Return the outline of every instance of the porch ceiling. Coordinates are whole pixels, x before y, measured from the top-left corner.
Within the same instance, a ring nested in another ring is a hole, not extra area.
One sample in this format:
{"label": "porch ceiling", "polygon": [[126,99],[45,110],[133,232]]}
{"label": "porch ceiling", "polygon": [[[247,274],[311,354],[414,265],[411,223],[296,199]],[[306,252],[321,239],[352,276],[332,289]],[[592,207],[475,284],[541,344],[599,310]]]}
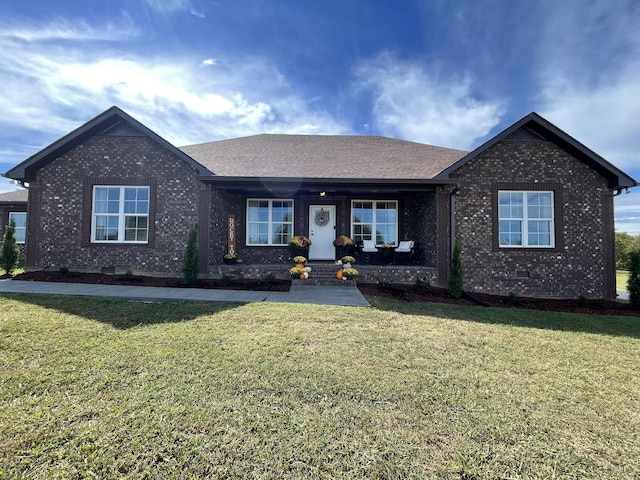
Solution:
{"label": "porch ceiling", "polygon": [[216,188],[222,189],[233,193],[262,193],[282,195],[305,194],[318,194],[322,192],[329,194],[375,193],[422,192],[434,190],[437,185],[456,184],[455,180],[443,179],[435,180],[397,179],[378,179],[328,178],[316,179],[265,177],[227,177],[215,176],[213,177],[202,177],[201,180],[212,185]]}

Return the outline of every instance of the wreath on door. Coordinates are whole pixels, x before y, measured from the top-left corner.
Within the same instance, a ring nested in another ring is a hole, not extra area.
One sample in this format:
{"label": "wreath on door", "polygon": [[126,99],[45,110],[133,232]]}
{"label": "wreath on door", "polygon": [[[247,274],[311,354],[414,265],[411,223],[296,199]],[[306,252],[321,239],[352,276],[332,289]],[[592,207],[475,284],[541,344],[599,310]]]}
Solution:
{"label": "wreath on door", "polygon": [[326,226],[329,222],[330,218],[329,217],[329,211],[325,211],[321,207],[321,210],[316,212],[315,217],[315,224],[320,227],[322,227]]}

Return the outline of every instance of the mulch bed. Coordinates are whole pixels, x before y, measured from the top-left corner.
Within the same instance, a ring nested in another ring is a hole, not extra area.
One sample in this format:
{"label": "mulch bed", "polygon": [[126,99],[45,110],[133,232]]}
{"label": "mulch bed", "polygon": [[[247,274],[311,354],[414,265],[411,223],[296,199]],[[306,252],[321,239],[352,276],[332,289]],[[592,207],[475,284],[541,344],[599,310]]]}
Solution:
{"label": "mulch bed", "polygon": [[53,271],[34,271],[22,273],[13,277],[15,280],[98,284],[119,285],[129,285],[155,287],[188,288],[219,289],[240,290],[269,291],[289,291],[291,282],[287,280],[275,280],[271,281],[236,279],[225,281],[221,279],[198,279],[194,284],[185,285],[180,278],[172,278],[134,275],[130,276],[124,275],[77,272],[62,273]]}
{"label": "mulch bed", "polygon": [[[512,299],[507,297],[482,294],[473,294],[473,298],[466,296],[460,299],[452,298],[445,289],[433,287],[418,289],[413,285],[391,284],[384,285],[359,283],[358,288],[364,294],[389,298],[410,302],[431,302],[473,306],[480,303],[486,306],[515,308],[606,315],[640,316],[640,309],[634,309],[628,304],[606,300],[572,299],[566,300],[519,297]],[[194,285],[185,285],[180,278],[172,278],[132,275],[134,276],[76,272],[64,273],[52,270],[27,272],[14,276],[14,280],[126,285],[184,288],[226,289],[264,291],[289,291],[292,282],[288,280],[265,281],[261,280],[233,279],[229,282],[224,282],[220,279],[198,279]]]}
{"label": "mulch bed", "polygon": [[446,289],[431,287],[421,290],[412,285],[392,285],[362,284],[358,283],[358,288],[364,294],[389,298],[410,302],[428,302],[445,303],[471,306],[480,304],[493,307],[502,307],[590,314],[626,316],[640,316],[640,309],[634,309],[628,304],[613,301],[582,299],[549,299],[522,297],[512,299],[508,297],[474,293],[470,296],[466,295],[459,299],[454,298],[449,295]]}

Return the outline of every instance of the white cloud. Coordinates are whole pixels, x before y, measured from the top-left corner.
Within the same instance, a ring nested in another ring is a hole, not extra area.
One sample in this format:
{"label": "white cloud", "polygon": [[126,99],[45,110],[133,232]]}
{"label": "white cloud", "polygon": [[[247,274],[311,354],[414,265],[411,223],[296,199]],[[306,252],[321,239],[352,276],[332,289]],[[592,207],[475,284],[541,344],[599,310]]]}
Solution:
{"label": "white cloud", "polygon": [[631,189],[629,194],[623,194],[615,198],[615,225],[616,231],[625,232],[635,235],[640,235],[640,211],[639,207],[640,203],[640,189]]}
{"label": "white cloud", "polygon": [[212,66],[217,64],[216,60],[212,58],[209,58],[202,61],[202,65]]}
{"label": "white cloud", "polygon": [[375,125],[386,135],[437,145],[466,149],[474,145],[474,140],[487,134],[499,121],[503,111],[502,102],[498,100],[484,101],[474,97],[472,91],[472,78],[467,75],[459,76],[443,74],[438,68],[428,69],[416,62],[398,60],[393,54],[383,53],[372,60],[363,62],[356,68],[357,89],[372,94],[374,102]]}
{"label": "white cloud", "polygon": [[[543,106],[540,113],[551,121],[622,169],[638,168],[637,152],[640,151],[640,137],[638,133],[640,114],[640,62],[631,62],[622,69],[604,74],[603,82],[595,85],[581,85],[560,73],[547,78],[543,96]],[[572,76],[579,74],[576,70]]]}
{"label": "white cloud", "polygon": [[640,149],[640,137],[638,133],[640,114],[640,32],[637,25],[640,14],[640,4],[625,6],[623,2],[613,5],[607,0],[595,1],[589,8],[582,8],[582,2],[559,3],[551,14],[555,18],[540,30],[541,51],[545,53],[538,59],[540,75],[539,80],[541,88],[540,113],[552,122],[623,170],[635,169],[636,178],[640,172],[636,154]]}
{"label": "white cloud", "polygon": [[[70,131],[113,104],[118,105],[157,133],[176,145],[181,145],[265,132],[347,133],[349,129],[325,112],[313,108],[300,93],[293,92],[280,72],[264,60],[252,58],[215,60],[216,69],[201,69],[202,61],[196,58],[173,57],[169,54],[158,56],[131,53],[125,54],[102,43],[98,48],[89,48],[86,42],[67,42],[63,45],[50,41],[24,41],[27,37],[34,40],[27,25],[20,28],[21,35],[0,35],[0,83],[3,87],[3,94],[0,98],[0,124],[6,129],[22,129],[34,132],[45,132],[52,140]],[[92,37],[90,30],[83,27],[82,32],[68,32],[64,38]]]}
{"label": "white cloud", "polygon": [[55,41],[121,41],[138,36],[139,32],[132,20],[127,14],[122,14],[118,22],[108,22],[98,26],[92,26],[82,20],[72,21],[62,18],[57,18],[45,23],[37,25],[12,23],[4,23],[0,29],[0,38],[32,42]]}
{"label": "white cloud", "polygon": [[5,178],[0,178],[0,193],[5,193],[17,190],[19,190],[18,186],[14,184],[10,183],[10,180]]}
{"label": "white cloud", "polygon": [[154,10],[164,14],[169,14],[180,11],[189,11],[189,13],[199,18],[205,18],[205,15],[202,9],[197,6],[190,0],[145,0],[148,5]]}

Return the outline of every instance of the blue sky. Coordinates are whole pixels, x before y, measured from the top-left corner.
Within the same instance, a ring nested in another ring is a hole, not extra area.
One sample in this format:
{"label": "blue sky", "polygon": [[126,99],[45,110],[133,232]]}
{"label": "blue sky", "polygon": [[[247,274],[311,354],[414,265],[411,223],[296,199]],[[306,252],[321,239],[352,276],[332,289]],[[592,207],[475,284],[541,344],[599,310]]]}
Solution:
{"label": "blue sky", "polygon": [[[232,0],[32,0],[0,3],[0,171],[4,171],[115,104],[177,146],[260,133],[377,134],[454,148],[471,150],[533,110],[640,181],[640,2],[620,0],[461,1],[447,0]],[[616,228],[640,235],[640,188],[616,198]],[[0,180],[0,192],[16,188],[5,179]]]}

